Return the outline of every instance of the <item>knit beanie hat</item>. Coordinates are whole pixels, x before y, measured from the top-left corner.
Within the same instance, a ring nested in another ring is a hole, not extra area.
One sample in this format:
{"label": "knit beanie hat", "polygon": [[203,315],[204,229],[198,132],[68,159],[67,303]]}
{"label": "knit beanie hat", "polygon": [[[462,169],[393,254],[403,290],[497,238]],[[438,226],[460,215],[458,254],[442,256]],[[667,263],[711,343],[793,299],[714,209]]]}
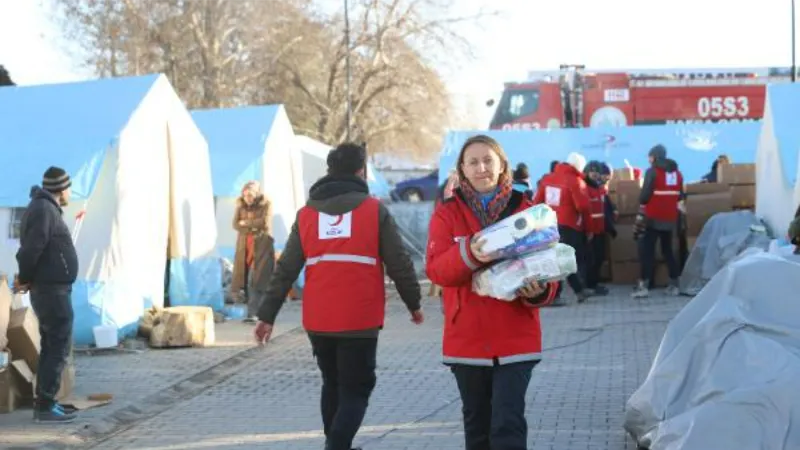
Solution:
{"label": "knit beanie hat", "polygon": [[586,160],[584,156],[577,152],[573,152],[568,155],[567,159],[567,163],[575,168],[577,171],[582,173],[586,165]]}
{"label": "knit beanie hat", "polygon": [[655,159],[662,159],[666,158],[667,154],[667,150],[666,149],[663,145],[659,144],[653,147],[652,147],[647,156],[651,156]]}
{"label": "knit beanie hat", "polygon": [[52,166],[46,170],[43,176],[43,180],[42,185],[43,189],[51,193],[59,193],[71,187],[71,179],[64,169]]}

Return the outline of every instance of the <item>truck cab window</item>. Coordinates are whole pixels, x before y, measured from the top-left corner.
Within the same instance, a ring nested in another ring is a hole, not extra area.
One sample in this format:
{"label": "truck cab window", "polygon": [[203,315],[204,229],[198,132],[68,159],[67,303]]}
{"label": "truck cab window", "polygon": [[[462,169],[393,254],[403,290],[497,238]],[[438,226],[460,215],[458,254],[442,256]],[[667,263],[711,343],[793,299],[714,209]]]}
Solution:
{"label": "truck cab window", "polygon": [[539,91],[535,89],[529,89],[527,90],[508,90],[504,92],[496,111],[491,126],[500,126],[533,114],[537,112],[539,105]]}

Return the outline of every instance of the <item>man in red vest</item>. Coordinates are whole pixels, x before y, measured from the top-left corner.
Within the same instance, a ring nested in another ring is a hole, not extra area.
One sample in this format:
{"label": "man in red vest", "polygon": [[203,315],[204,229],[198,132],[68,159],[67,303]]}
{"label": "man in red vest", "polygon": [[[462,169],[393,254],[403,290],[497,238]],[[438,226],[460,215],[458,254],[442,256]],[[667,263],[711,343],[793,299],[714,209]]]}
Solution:
{"label": "man in red vest", "polygon": [[[558,163],[552,172],[546,175],[541,179],[533,200],[534,205],[544,203],[551,207],[557,214],[559,235],[561,242],[574,248],[579,271],[567,277],[567,282],[575,293],[578,302],[582,303],[592,295],[591,291],[585,288],[582,278],[585,274],[586,251],[587,243],[586,225],[590,215],[590,204],[586,185],[583,173],[586,163],[585,157],[577,153],[570,153],[565,163]],[[559,298],[552,306],[561,306],[565,304],[560,297],[560,284],[559,287]]]}
{"label": "man in red vest", "polygon": [[305,264],[306,276],[302,309],[302,322],[309,335],[313,352],[322,375],[322,392],[321,409],[327,450],[351,450],[353,440],[364,418],[370,397],[376,382],[376,353],[379,330],[383,328],[386,302],[384,278],[384,270],[393,281],[415,324],[421,324],[424,320],[420,305],[421,293],[414,267],[392,217],[384,205],[369,195],[366,179],[366,150],[357,144],[341,144],[328,155],[328,174],[311,186],[308,203],[300,211],[264,296],[254,337],[260,344],[269,341],[277,315],[294,282]]}
{"label": "man in red vest", "polygon": [[603,164],[598,161],[589,161],[584,170],[590,206],[590,215],[586,225],[587,237],[592,236],[588,241],[586,255],[586,288],[591,290],[597,296],[603,296],[608,294],[608,289],[599,284],[601,268],[606,259],[607,231],[606,225],[609,220],[606,216],[607,208],[607,191],[602,179]]}
{"label": "man in red vest", "polygon": [[649,297],[649,289],[655,273],[656,242],[660,241],[661,253],[667,263],[670,281],[666,291],[667,295],[679,295],[678,278],[680,274],[673,247],[673,237],[679,217],[679,209],[684,198],[683,178],[676,162],[667,158],[667,152],[664,146],[658,144],[649,151],[650,168],[646,171],[640,197],[640,210],[637,216],[635,237],[638,241],[641,274],[639,281],[632,295],[635,299]]}

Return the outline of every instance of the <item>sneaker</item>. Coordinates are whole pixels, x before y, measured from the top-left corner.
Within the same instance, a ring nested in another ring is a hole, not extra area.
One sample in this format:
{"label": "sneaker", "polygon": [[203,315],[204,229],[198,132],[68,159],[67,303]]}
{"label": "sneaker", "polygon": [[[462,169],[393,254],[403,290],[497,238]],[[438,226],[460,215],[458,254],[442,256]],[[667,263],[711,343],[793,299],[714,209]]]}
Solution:
{"label": "sneaker", "polygon": [[594,293],[594,296],[607,296],[609,293],[609,289],[604,286],[598,285],[593,289]]}
{"label": "sneaker", "polygon": [[67,414],[74,414],[78,412],[78,409],[71,405],[62,405],[64,404],[57,403],[55,407],[59,409],[63,412]]}
{"label": "sneaker", "polygon": [[593,291],[588,289],[585,289],[580,292],[576,294],[578,304],[579,303],[584,303],[587,299],[593,295]]}
{"label": "sneaker", "polygon": [[595,289],[591,288],[584,288],[583,291],[587,296],[593,296],[596,294]]}
{"label": "sneaker", "polygon": [[49,410],[34,410],[34,421],[38,423],[69,423],[75,421],[78,417],[73,413],[66,413],[60,406],[56,404]]}
{"label": "sneaker", "polygon": [[251,316],[244,319],[243,320],[244,323],[253,324],[257,323],[258,322],[258,318],[255,316]]}
{"label": "sneaker", "polygon": [[643,281],[639,281],[637,285],[631,295],[632,298],[645,298],[649,297],[649,291],[648,287],[647,282]]}
{"label": "sneaker", "polygon": [[669,296],[679,296],[680,294],[680,289],[679,289],[677,280],[674,280],[670,282],[670,284],[666,287],[665,292],[665,294]]}

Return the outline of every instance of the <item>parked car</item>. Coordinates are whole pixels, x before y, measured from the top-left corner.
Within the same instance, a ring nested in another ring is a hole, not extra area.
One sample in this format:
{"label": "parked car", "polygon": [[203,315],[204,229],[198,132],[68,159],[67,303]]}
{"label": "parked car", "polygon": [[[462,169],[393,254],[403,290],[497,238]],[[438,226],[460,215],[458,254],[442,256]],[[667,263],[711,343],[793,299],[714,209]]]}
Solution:
{"label": "parked car", "polygon": [[434,201],[437,195],[439,189],[438,176],[438,169],[427,175],[417,178],[402,181],[397,183],[391,193],[392,199],[396,201],[408,201],[412,202],[427,201]]}

